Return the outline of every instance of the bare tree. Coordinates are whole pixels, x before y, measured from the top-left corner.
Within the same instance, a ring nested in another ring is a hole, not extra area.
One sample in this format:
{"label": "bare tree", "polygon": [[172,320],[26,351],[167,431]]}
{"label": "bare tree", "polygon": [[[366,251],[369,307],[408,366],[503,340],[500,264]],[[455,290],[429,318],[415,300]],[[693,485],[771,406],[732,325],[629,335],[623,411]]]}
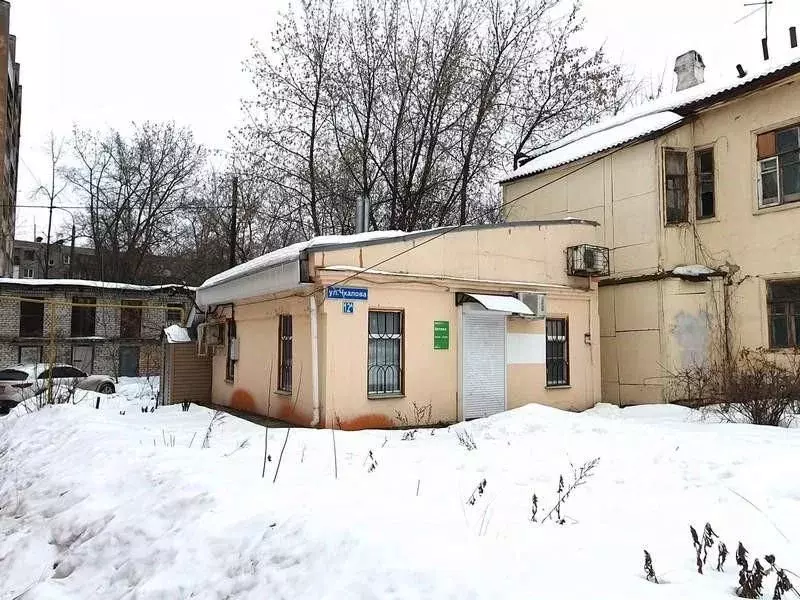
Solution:
{"label": "bare tree", "polygon": [[299,11],[283,15],[274,33],[270,53],[256,46],[248,65],[256,90],[256,99],[246,104],[247,122],[240,132],[236,146],[237,152],[246,154],[245,162],[258,167],[260,176],[267,179],[272,186],[279,189],[281,199],[291,198],[298,210],[299,224],[304,236],[321,234],[324,228],[320,208],[325,194],[322,181],[320,152],[329,134],[330,114],[326,83],[332,73],[331,56],[339,20],[331,0],[303,2]]}
{"label": "bare tree", "polygon": [[299,10],[285,14],[273,38],[273,55],[257,50],[248,65],[257,92],[254,100],[246,104],[246,123],[234,136],[243,178],[262,179],[263,202],[297,210],[279,229],[291,240],[327,233],[352,233],[357,197],[368,197],[373,228],[415,229],[499,218],[496,179],[508,165],[556,138],[617,109],[629,100],[627,81],[619,66],[609,63],[601,49],[590,50],[575,42],[583,25],[578,6],[563,0],[346,0],[338,5],[329,0],[304,0]]}
{"label": "bare tree", "polygon": [[62,178],[63,163],[62,165],[63,140],[57,138],[52,131],[48,137],[47,148],[49,163],[48,180],[46,184],[40,183],[35,192],[35,196],[46,200],[48,204],[48,219],[45,254],[41,264],[45,278],[49,277],[52,224],[52,220],[55,202],[60,197],[67,187]]}
{"label": "bare tree", "polygon": [[134,126],[129,138],[115,129],[104,133],[79,130],[75,131],[73,148],[76,162],[67,172],[67,178],[86,205],[86,213],[77,220],[91,240],[97,253],[99,278],[116,281],[136,281],[147,275],[148,262],[153,256],[169,253],[175,244],[177,227],[192,198],[199,172],[204,160],[204,149],[195,143],[189,130],[176,127],[174,123],[146,123]]}
{"label": "bare tree", "polygon": [[[565,17],[549,18],[549,10],[544,12],[538,22],[538,40],[535,52],[529,53],[518,66],[511,96],[511,129],[514,141],[512,148],[515,167],[533,152],[554,140],[569,134],[609,113],[615,113],[632,98],[634,89],[625,78],[621,67],[608,62],[602,48],[593,51],[574,43],[584,24],[579,14],[580,3],[575,3]],[[552,6],[556,7],[561,3],[553,1]]]}

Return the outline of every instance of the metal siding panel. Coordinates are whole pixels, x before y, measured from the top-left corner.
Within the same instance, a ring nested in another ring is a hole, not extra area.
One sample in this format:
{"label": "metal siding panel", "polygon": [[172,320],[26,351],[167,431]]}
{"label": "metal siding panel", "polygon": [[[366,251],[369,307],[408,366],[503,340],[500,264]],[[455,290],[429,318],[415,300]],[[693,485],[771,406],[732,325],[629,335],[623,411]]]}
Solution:
{"label": "metal siding panel", "polygon": [[463,393],[463,415],[465,419],[485,417],[505,410],[506,364],[505,316],[488,312],[464,312],[462,321],[463,345],[462,381]]}

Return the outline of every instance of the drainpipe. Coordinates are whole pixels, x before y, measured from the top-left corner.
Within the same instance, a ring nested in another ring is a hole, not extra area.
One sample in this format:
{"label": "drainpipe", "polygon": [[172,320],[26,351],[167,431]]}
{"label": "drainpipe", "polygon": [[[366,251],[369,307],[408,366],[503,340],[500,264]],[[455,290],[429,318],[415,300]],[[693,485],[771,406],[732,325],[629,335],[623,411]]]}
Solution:
{"label": "drainpipe", "polygon": [[318,314],[315,295],[311,294],[309,298],[311,337],[312,382],[312,389],[313,411],[310,427],[315,427],[319,425],[320,421],[319,381],[318,358]]}

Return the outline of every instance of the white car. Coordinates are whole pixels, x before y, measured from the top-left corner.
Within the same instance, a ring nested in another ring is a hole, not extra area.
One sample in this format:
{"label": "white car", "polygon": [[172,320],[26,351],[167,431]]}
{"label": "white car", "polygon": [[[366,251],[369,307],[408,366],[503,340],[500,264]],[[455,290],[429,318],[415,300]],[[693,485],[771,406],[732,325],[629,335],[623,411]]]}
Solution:
{"label": "white car", "polygon": [[20,402],[46,392],[50,380],[54,390],[79,388],[105,394],[115,393],[114,381],[110,377],[101,375],[88,375],[83,371],[72,366],[64,364],[56,364],[52,366],[52,375],[50,365],[46,363],[29,364],[22,364],[0,369],[0,415],[5,415]]}

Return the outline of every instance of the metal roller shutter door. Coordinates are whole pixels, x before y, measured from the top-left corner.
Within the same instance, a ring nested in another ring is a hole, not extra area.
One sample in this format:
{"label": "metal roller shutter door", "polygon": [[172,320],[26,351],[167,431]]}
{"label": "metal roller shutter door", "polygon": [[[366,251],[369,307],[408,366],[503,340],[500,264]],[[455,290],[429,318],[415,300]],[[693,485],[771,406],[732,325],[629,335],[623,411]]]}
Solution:
{"label": "metal roller shutter door", "polygon": [[491,311],[469,312],[464,311],[462,319],[463,350],[462,370],[463,418],[468,419],[484,417],[505,410],[506,361],[506,316]]}

